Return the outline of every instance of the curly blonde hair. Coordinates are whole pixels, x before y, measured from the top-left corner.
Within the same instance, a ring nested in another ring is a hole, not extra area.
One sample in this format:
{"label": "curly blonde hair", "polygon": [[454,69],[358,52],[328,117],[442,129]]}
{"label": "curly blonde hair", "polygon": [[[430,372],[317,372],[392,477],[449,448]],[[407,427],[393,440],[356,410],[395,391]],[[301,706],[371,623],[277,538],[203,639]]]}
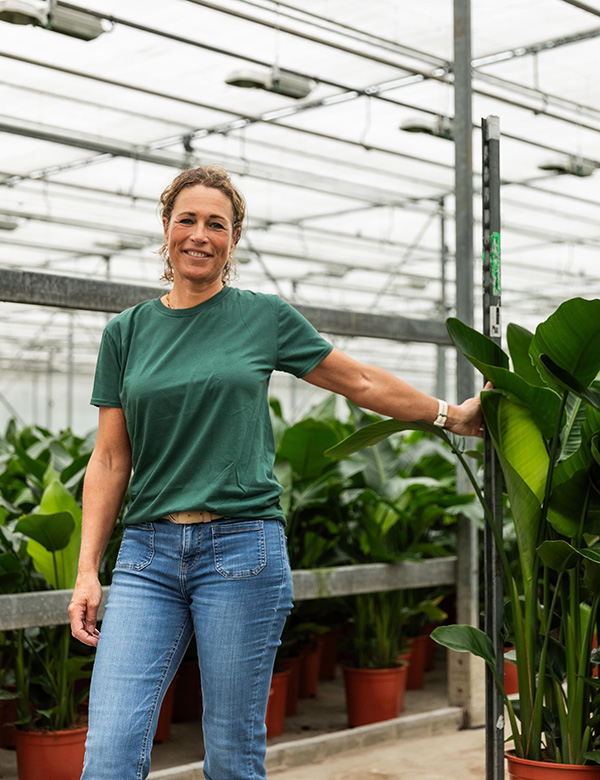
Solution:
{"label": "curly blonde hair", "polygon": [[[159,206],[161,219],[169,223],[171,218],[175,202],[177,197],[183,189],[198,185],[219,190],[229,198],[232,206],[234,244],[237,245],[241,236],[243,223],[246,211],[246,204],[243,195],[232,183],[228,173],[220,165],[212,164],[195,168],[186,169],[176,176],[160,196]],[[173,282],[173,268],[166,241],[158,251],[164,262],[164,268],[161,280],[168,282]],[[229,282],[236,277],[236,262],[232,253],[223,270],[222,279],[225,284]]]}

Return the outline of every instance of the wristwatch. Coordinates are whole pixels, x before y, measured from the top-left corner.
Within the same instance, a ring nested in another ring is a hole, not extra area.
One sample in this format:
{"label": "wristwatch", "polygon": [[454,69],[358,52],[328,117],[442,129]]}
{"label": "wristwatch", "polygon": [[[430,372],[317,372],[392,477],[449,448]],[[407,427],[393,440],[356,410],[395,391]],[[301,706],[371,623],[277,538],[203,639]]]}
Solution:
{"label": "wristwatch", "polygon": [[445,428],[448,416],[448,403],[444,400],[438,399],[438,413],[436,418],[433,422],[433,425],[443,428]]}

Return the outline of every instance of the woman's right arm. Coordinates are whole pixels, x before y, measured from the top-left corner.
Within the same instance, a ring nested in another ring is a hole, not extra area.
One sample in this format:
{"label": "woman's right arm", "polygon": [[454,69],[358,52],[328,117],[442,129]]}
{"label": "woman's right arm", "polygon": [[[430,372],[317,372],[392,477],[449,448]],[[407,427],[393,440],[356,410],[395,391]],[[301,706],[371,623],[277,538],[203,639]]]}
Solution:
{"label": "woman's right arm", "polygon": [[102,593],[98,575],[100,563],[118,516],[131,474],[131,448],[122,408],[100,407],[97,441],[88,465],[84,482],[83,500],[82,538],[77,579],[69,609],[72,635],[84,644],[97,646],[99,634],[96,628],[96,619]]}

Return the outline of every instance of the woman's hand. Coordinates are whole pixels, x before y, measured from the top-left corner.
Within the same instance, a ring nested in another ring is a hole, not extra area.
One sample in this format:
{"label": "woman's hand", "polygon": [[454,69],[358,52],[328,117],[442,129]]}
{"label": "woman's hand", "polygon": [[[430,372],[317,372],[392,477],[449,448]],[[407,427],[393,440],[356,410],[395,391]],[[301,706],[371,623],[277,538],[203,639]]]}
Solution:
{"label": "woman's hand", "polygon": [[[481,408],[480,396],[476,396],[468,399],[458,406],[453,406],[446,425],[446,429],[454,433],[464,436],[473,436],[482,438],[484,434],[484,420]],[[488,381],[483,389],[488,390],[494,386]]]}
{"label": "woman's hand", "polygon": [[96,627],[97,614],[102,596],[102,589],[97,574],[80,574],[77,579],[71,601],[68,610],[71,622],[71,631],[74,638],[89,646],[97,646],[100,633]]}

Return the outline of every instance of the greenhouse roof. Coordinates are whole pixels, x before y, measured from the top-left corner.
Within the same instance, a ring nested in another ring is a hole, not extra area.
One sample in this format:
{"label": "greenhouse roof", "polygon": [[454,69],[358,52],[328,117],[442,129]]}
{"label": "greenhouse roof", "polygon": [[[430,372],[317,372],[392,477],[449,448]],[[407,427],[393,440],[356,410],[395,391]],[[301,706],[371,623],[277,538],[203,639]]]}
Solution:
{"label": "greenhouse roof", "polygon": [[[159,284],[161,231],[156,205],[159,194],[180,168],[215,161],[224,164],[246,196],[249,207],[248,227],[238,249],[240,285],[280,295],[295,303],[440,320],[454,307],[454,143],[431,133],[451,134],[453,109],[453,7],[449,0],[402,3],[391,0],[274,2],[267,0],[161,0],[90,0],[84,5],[57,2],[58,11],[73,12],[106,30],[89,42],[35,26],[0,22],[0,260],[1,266],[141,284]],[[481,247],[481,161],[480,117],[500,116],[502,195],[502,278],[504,319],[532,328],[567,297],[597,297],[600,278],[600,80],[600,0],[476,1],[472,10],[475,221],[474,247]],[[0,327],[0,366],[35,369],[37,358],[54,350],[59,364],[67,342],[68,313],[6,303]],[[431,393],[435,367],[433,348],[338,340],[344,349],[395,370]],[[105,316],[79,313],[76,337],[77,365],[89,372]],[[242,76],[275,80],[280,93],[226,83]],[[304,98],[285,96],[287,81],[311,90]],[[481,273],[476,262],[473,281],[479,286]]]}

